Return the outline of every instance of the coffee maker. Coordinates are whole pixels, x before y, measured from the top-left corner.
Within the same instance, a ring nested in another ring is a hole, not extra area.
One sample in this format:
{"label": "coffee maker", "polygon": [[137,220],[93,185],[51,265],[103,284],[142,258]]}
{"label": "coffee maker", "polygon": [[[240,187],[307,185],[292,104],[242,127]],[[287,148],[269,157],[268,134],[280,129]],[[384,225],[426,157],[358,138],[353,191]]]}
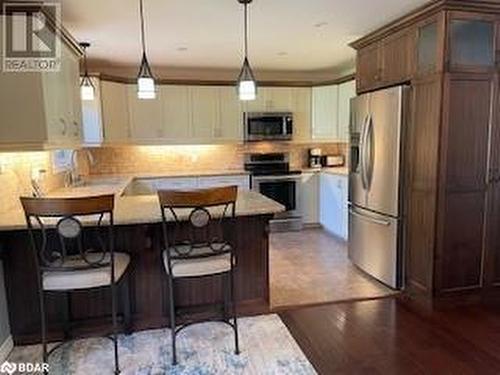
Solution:
{"label": "coffee maker", "polygon": [[312,168],[320,168],[322,167],[321,160],[322,152],[320,148],[311,148],[313,149],[309,149],[309,167]]}

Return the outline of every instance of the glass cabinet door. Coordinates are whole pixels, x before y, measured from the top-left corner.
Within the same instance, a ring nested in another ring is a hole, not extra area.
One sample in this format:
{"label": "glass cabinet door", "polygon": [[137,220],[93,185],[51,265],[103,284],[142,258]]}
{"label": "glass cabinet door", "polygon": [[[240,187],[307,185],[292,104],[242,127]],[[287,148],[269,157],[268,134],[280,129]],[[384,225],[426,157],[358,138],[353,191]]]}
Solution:
{"label": "glass cabinet door", "polygon": [[433,71],[437,70],[438,40],[438,26],[437,21],[435,22],[429,23],[423,26],[418,29],[417,54],[417,71],[421,73]]}
{"label": "glass cabinet door", "polygon": [[455,68],[459,67],[487,69],[495,67],[495,24],[493,21],[478,19],[460,19],[451,19],[449,27],[449,47],[449,57],[450,67]]}

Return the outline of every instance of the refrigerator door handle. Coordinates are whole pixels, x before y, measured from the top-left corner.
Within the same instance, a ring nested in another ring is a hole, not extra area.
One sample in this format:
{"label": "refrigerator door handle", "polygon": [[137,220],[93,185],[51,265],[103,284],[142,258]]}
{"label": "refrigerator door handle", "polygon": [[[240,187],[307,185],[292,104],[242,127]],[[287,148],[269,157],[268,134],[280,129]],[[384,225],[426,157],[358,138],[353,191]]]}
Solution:
{"label": "refrigerator door handle", "polygon": [[[373,132],[373,120],[371,116],[368,117],[367,123],[366,138],[365,142],[366,142],[364,154],[366,155],[366,184],[368,191],[371,187],[374,165],[374,155],[375,149],[374,151]],[[369,153],[367,149],[369,145]]]}
{"label": "refrigerator door handle", "polygon": [[364,191],[368,189],[367,163],[366,154],[367,139],[369,123],[370,119],[370,115],[367,115],[363,123],[363,127],[361,137],[360,150],[361,156],[360,155],[361,176],[362,184]]}
{"label": "refrigerator door handle", "polygon": [[384,220],[380,219],[377,219],[371,216],[363,214],[354,210],[352,207],[349,207],[349,212],[353,215],[362,219],[365,220],[372,222],[376,224],[386,226],[390,226],[392,222]]}

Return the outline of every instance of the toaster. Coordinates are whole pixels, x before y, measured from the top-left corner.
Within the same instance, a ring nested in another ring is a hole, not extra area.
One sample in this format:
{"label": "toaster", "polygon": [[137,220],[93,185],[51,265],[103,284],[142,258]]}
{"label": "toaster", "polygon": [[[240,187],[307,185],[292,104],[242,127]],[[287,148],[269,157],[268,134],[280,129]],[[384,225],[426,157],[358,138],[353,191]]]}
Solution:
{"label": "toaster", "polygon": [[341,167],[345,165],[345,157],[342,155],[327,155],[322,157],[322,163],[323,167]]}

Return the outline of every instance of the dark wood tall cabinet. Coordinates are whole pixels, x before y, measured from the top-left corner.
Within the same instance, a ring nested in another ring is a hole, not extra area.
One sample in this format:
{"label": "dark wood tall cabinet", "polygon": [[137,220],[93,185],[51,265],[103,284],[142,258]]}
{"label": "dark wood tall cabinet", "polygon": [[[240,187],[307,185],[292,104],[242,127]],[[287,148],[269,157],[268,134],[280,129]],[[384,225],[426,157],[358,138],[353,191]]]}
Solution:
{"label": "dark wood tall cabinet", "polygon": [[[499,83],[500,49],[500,0],[437,0],[353,43],[358,52],[358,94],[404,82],[411,85],[411,114],[408,122],[404,190],[404,206],[405,294],[411,299],[429,307],[452,303],[500,301],[500,106]],[[377,80],[365,78],[372,76],[377,65]]]}

